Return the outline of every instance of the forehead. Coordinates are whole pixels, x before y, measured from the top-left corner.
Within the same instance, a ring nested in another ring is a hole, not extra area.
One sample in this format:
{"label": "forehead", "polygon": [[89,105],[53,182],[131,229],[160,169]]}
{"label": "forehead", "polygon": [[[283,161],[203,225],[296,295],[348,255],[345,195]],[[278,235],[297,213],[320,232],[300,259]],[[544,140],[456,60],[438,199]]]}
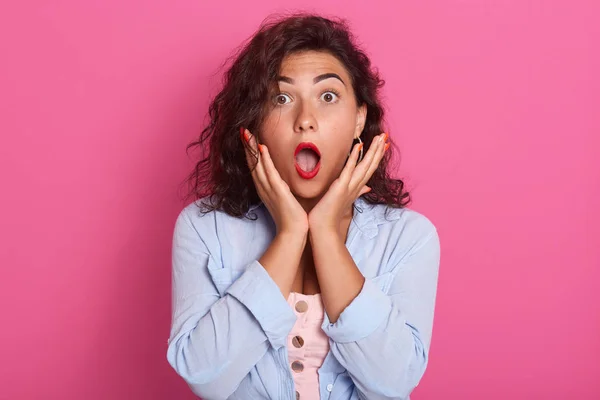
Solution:
{"label": "forehead", "polygon": [[339,74],[347,83],[349,80],[349,75],[341,62],[337,58],[326,52],[312,51],[304,51],[286,56],[282,62],[279,74],[290,77],[299,77],[303,75],[310,79],[320,74],[328,72],[333,72]]}

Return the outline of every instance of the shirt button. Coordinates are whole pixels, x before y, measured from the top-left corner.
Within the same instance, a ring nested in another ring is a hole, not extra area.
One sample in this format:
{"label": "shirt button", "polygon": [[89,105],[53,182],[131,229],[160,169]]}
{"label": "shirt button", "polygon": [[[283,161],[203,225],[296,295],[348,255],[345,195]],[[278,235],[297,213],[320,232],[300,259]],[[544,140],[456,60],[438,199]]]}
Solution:
{"label": "shirt button", "polygon": [[333,388],[333,384],[328,384],[326,388],[328,392],[331,392]]}
{"label": "shirt button", "polygon": [[308,308],[308,304],[305,301],[301,300],[296,303],[295,308],[297,312],[302,313],[306,312]]}
{"label": "shirt button", "polygon": [[296,372],[302,372],[304,368],[302,362],[298,361],[294,361],[291,366],[292,370]]}
{"label": "shirt button", "polygon": [[300,395],[298,391],[295,392],[296,398],[296,400],[299,400],[300,399]]}
{"label": "shirt button", "polygon": [[301,348],[303,346],[304,342],[303,338],[300,336],[294,336],[292,340],[292,344],[297,348]]}

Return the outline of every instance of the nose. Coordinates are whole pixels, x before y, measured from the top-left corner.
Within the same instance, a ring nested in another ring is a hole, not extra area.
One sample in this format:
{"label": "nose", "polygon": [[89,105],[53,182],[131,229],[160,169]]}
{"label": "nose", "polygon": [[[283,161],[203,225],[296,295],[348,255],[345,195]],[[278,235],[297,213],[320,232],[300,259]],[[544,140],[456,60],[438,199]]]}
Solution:
{"label": "nose", "polygon": [[302,102],[304,103],[300,105],[297,117],[295,123],[295,131],[299,133],[313,131],[318,131],[318,126],[317,121],[312,110],[310,106],[307,102]]}

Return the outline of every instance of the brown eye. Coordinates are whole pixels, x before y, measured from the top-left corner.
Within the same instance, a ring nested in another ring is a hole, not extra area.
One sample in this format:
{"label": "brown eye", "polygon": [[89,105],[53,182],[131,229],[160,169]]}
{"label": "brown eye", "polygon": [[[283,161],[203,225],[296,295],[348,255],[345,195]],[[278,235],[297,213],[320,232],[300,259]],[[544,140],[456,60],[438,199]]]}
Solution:
{"label": "brown eye", "polygon": [[337,99],[338,95],[338,94],[331,90],[326,92],[322,95],[322,98],[325,102],[330,103],[335,103]]}
{"label": "brown eye", "polygon": [[287,95],[283,94],[280,94],[276,96],[275,101],[278,105],[283,105],[287,104],[286,99]]}

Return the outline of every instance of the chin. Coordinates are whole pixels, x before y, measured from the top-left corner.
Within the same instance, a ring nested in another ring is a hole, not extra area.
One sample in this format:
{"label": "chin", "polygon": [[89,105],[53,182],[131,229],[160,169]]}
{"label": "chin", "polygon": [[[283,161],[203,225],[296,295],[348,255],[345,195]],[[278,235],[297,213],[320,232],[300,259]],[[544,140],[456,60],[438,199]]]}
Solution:
{"label": "chin", "polygon": [[299,198],[308,199],[314,198],[318,198],[324,191],[323,184],[317,181],[306,181],[298,177],[293,184],[288,184],[293,195]]}

